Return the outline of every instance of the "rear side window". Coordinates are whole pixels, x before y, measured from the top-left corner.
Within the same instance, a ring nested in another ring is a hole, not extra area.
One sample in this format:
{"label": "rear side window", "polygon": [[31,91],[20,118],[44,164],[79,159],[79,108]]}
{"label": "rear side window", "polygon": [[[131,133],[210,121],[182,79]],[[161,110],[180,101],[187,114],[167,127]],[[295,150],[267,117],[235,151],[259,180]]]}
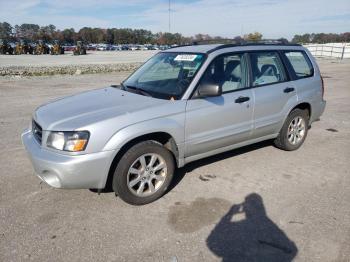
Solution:
{"label": "rear side window", "polygon": [[250,59],[252,71],[253,86],[258,86],[271,84],[286,81],[286,76],[283,65],[281,61],[277,52],[259,52],[255,53],[250,53]]}
{"label": "rear side window", "polygon": [[292,66],[295,72],[297,78],[299,79],[313,76],[314,71],[311,63],[309,59],[305,53],[301,51],[290,51],[284,53]]}

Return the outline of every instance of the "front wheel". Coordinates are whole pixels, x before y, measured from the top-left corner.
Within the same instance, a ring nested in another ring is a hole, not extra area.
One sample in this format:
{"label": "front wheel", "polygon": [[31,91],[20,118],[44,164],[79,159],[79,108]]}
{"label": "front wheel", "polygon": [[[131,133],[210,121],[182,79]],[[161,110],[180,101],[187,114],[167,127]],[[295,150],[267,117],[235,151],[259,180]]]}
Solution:
{"label": "front wheel", "polygon": [[307,110],[302,110],[297,108],[292,111],[287,118],[278,136],[274,142],[275,146],[281,149],[288,151],[292,151],[298,149],[302,145],[306,138],[308,131],[309,114]]}
{"label": "front wheel", "polygon": [[166,191],[172,179],[175,167],[172,153],[161,144],[155,141],[146,141],[137,144],[130,148],[123,156],[120,160],[115,170],[113,178],[113,189],[117,194],[121,198],[127,203],[135,205],[140,205],[147,204],[156,200],[162,196]]}

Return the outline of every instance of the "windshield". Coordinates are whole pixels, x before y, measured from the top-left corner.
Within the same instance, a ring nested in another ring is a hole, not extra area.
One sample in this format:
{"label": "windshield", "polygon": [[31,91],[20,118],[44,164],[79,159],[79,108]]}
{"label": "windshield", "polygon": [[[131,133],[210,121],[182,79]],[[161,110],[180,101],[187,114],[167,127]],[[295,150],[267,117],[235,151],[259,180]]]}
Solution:
{"label": "windshield", "polygon": [[143,65],[125,81],[123,82],[123,86],[127,89],[139,90],[140,94],[145,93],[157,98],[168,99],[180,99],[183,94],[189,86],[195,75],[205,60],[205,54],[198,54],[163,52],[165,53],[159,53],[149,60]]}

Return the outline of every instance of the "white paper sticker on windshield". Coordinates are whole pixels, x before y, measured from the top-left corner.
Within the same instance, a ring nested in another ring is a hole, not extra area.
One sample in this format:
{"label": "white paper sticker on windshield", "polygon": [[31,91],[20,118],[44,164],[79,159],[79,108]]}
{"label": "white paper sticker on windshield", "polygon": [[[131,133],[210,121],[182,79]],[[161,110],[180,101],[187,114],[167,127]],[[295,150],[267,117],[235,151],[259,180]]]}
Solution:
{"label": "white paper sticker on windshield", "polygon": [[194,61],[197,56],[198,55],[186,54],[180,54],[179,56],[178,54],[174,60],[177,61]]}

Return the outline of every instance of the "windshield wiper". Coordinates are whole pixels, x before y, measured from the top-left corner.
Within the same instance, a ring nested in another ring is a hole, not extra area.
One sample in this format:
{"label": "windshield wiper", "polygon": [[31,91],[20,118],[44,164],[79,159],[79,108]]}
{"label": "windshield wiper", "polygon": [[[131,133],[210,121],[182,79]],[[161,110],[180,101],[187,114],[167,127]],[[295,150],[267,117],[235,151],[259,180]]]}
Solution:
{"label": "windshield wiper", "polygon": [[123,83],[118,84],[120,85],[114,84],[110,85],[110,87],[115,88],[121,89],[122,90],[126,90],[126,89]]}
{"label": "windshield wiper", "polygon": [[136,87],[132,86],[128,86],[122,85],[124,88],[134,90],[139,94],[146,96],[153,97],[149,92],[141,88]]}

